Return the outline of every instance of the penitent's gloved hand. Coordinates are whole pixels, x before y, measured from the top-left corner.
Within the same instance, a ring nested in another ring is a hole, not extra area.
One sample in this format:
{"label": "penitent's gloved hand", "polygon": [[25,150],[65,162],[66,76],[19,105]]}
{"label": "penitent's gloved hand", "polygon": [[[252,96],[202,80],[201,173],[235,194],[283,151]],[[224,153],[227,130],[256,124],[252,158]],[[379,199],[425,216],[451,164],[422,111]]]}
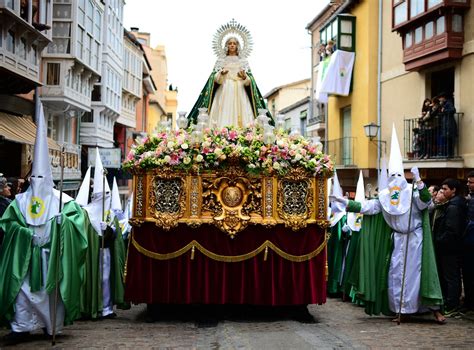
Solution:
{"label": "penitent's gloved hand", "polygon": [[343,197],[332,195],[329,196],[329,201],[331,202],[335,202],[343,204],[345,206],[347,206],[349,202],[349,200]]}

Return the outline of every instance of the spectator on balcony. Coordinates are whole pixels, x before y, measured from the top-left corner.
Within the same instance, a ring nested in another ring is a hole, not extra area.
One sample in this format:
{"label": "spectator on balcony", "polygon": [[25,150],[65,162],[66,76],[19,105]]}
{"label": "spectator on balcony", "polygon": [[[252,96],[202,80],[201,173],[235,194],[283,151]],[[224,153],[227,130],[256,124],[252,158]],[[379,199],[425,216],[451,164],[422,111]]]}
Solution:
{"label": "spectator on balcony", "polygon": [[426,99],[422,107],[422,118],[421,116],[422,131],[423,135],[422,140],[424,153],[420,157],[421,159],[432,158],[436,153],[436,136],[439,128],[438,123],[438,117],[440,110],[439,98],[434,98],[431,102],[428,109],[425,105]]}
{"label": "spectator on balcony", "polygon": [[465,296],[464,301],[464,309],[467,311],[474,311],[474,262],[473,264],[474,256],[474,171],[470,171],[467,176],[467,184],[469,192],[467,199],[467,225],[463,241],[462,276]]}
{"label": "spectator on balcony", "polygon": [[426,136],[426,126],[424,120],[429,114],[431,110],[431,99],[426,98],[423,103],[420,117],[418,121],[419,126],[418,130],[414,129],[414,133],[416,136],[416,142],[413,149],[417,151],[417,158],[423,159],[427,155]]}
{"label": "spectator on balcony", "polygon": [[459,180],[447,178],[442,184],[441,190],[447,201],[444,208],[434,221],[433,226],[433,234],[436,252],[437,264],[445,306],[445,316],[453,316],[457,314],[460,305],[461,287],[461,271],[460,264],[462,241],[463,234],[465,229],[466,215],[465,201],[461,194],[461,186]]}
{"label": "spectator on balcony", "polygon": [[438,156],[452,158],[454,155],[454,149],[458,134],[457,128],[457,124],[454,116],[456,112],[455,108],[452,101],[452,94],[443,93],[439,95],[440,107],[441,105],[440,113],[439,126],[438,149]]}

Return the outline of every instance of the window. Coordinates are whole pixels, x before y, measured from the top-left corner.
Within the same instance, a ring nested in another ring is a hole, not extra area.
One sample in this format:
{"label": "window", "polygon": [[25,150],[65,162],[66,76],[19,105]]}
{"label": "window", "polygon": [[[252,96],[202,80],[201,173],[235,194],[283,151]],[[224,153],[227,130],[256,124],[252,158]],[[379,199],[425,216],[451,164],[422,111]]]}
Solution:
{"label": "window", "polygon": [[56,121],[54,117],[50,115],[50,116],[45,117],[47,118],[47,135],[48,137],[54,139],[52,140],[56,140],[57,134]]}
{"label": "window", "polygon": [[347,51],[355,51],[355,17],[351,15],[343,14],[344,15],[339,15],[325,26],[320,32],[320,36],[321,44],[325,45],[329,40],[333,40],[336,44],[336,49],[341,49]]}
{"label": "window", "polygon": [[31,63],[35,64],[36,66],[38,63],[38,50],[36,45],[32,45],[31,59]]}
{"label": "window", "polygon": [[53,17],[57,19],[71,19],[71,5],[69,4],[59,4],[55,3],[53,6]]}
{"label": "window", "polygon": [[431,8],[442,3],[444,1],[442,0],[428,0],[428,8]]}
{"label": "window", "polygon": [[410,18],[416,17],[418,15],[424,12],[424,1],[426,0],[410,0]]}
{"label": "window", "polygon": [[53,45],[55,48],[54,53],[66,54],[70,54],[70,48],[71,26],[71,22],[65,22],[55,21],[53,24]]}
{"label": "window", "polygon": [[342,109],[341,114],[341,133],[343,137],[342,139],[341,160],[341,165],[352,165],[352,153],[351,151],[352,147],[351,143],[352,139],[351,126],[351,106]]}
{"label": "window", "polygon": [[91,112],[85,112],[82,117],[81,120],[82,122],[89,123],[93,123],[94,119],[93,118],[93,113]]}
{"label": "window", "polygon": [[13,31],[9,30],[7,34],[6,43],[6,47],[9,52],[14,53],[15,53],[15,34]]}
{"label": "window", "polygon": [[400,2],[400,1],[395,5],[394,12],[394,26],[396,26],[408,20],[407,2],[406,1]]}
{"label": "window", "polygon": [[443,16],[439,18],[438,18],[436,22],[436,34],[439,35],[445,32],[445,17]]}
{"label": "window", "polygon": [[307,110],[304,110],[300,112],[300,131],[301,135],[305,136],[306,135],[307,117]]}
{"label": "window", "polygon": [[19,50],[18,54],[22,59],[26,60],[27,58],[27,46],[26,39],[22,37],[21,39],[20,37]]}
{"label": "window", "polygon": [[463,31],[463,27],[462,16],[457,14],[453,14],[452,19],[452,31],[455,32],[459,33]]}
{"label": "window", "polygon": [[60,83],[60,63],[47,63],[47,76],[46,81],[47,85],[59,85]]}
{"label": "window", "polygon": [[428,22],[425,26],[425,39],[430,39],[434,34],[434,23],[432,22]]}
{"label": "window", "polygon": [[411,47],[413,42],[412,34],[413,33],[409,32],[407,34],[406,32],[405,39],[405,48],[407,48]]}
{"label": "window", "polygon": [[419,27],[415,29],[415,44],[418,44],[422,42],[422,27]]}

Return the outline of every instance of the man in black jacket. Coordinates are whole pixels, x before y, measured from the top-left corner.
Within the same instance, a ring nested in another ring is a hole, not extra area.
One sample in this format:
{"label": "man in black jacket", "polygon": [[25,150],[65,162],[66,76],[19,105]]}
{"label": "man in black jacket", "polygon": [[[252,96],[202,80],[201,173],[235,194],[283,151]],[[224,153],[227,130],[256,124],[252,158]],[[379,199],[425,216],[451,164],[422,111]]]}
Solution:
{"label": "man in black jacket", "polygon": [[458,311],[459,307],[461,292],[461,277],[460,260],[461,256],[462,240],[465,228],[466,217],[465,200],[460,194],[461,190],[461,186],[459,181],[454,179],[446,179],[442,184],[441,190],[448,201],[444,211],[435,219],[433,232],[436,251],[438,268],[440,279],[446,309],[445,316],[453,316]]}
{"label": "man in black jacket", "polygon": [[463,241],[463,249],[462,272],[465,298],[464,301],[464,307],[465,311],[474,311],[474,171],[470,171],[467,176],[467,183],[469,194],[467,197],[467,227],[465,231],[465,235]]}

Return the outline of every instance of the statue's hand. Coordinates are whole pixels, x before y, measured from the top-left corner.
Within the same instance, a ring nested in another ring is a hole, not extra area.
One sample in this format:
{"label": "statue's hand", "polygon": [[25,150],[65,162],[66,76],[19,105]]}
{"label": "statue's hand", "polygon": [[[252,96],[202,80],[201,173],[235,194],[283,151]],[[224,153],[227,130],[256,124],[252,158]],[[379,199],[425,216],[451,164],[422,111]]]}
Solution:
{"label": "statue's hand", "polygon": [[224,69],[222,69],[220,73],[223,75],[226,75],[228,72],[228,70]]}
{"label": "statue's hand", "polygon": [[243,80],[246,80],[247,76],[244,70],[242,70],[238,72],[238,76]]}

